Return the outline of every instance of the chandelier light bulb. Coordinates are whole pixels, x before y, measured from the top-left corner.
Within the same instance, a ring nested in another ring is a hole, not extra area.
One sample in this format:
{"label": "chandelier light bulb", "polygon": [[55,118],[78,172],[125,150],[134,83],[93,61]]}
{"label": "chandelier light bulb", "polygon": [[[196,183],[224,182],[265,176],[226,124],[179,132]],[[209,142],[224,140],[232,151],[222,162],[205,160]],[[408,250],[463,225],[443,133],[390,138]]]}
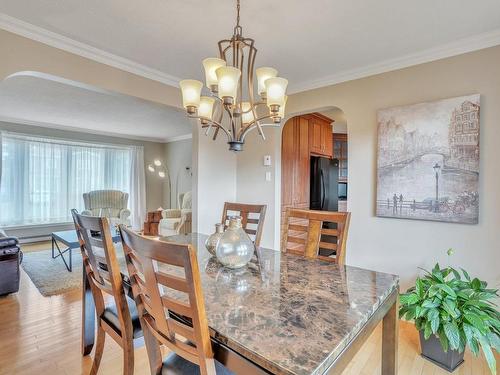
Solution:
{"label": "chandelier light bulb", "polygon": [[204,96],[200,97],[200,102],[198,110],[198,116],[203,119],[211,120],[212,118],[213,108],[215,100],[215,98]]}
{"label": "chandelier light bulb", "polygon": [[251,104],[248,102],[242,102],[241,106],[242,114],[241,113],[242,118],[242,122],[243,124],[247,124],[251,123],[254,119],[253,111],[251,109]]}
{"label": "chandelier light bulb", "polygon": [[164,171],[159,171],[161,172],[158,172],[159,177],[161,178],[165,178],[166,175]]}
{"label": "chandelier light bulb", "polygon": [[195,112],[199,105],[201,92],[203,85],[203,83],[197,80],[187,79],[189,80],[183,80],[179,83],[182,93],[183,105],[187,112],[191,114]]}
{"label": "chandelier light bulb", "polygon": [[226,62],[222,59],[218,58],[207,58],[202,61],[205,72],[206,82],[206,86],[213,91],[213,89],[217,89],[218,81],[216,73],[216,70],[221,67],[226,66]]}
{"label": "chandelier light bulb", "polygon": [[265,81],[270,78],[276,77],[278,73],[279,72],[275,69],[270,67],[263,67],[256,69],[256,73],[258,84],[258,91],[259,95],[265,94],[266,90]]}
{"label": "chandelier light bulb", "polygon": [[289,81],[280,77],[274,77],[266,80],[265,82],[267,98],[267,104],[271,109],[273,105],[274,106],[279,106],[283,104],[287,86]]}
{"label": "chandelier light bulb", "polygon": [[155,171],[155,169],[153,165],[152,164],[148,164],[148,165],[147,167],[150,172],[154,173]]}
{"label": "chandelier light bulb", "polygon": [[216,70],[216,74],[218,81],[218,94],[220,98],[231,98],[231,103],[236,99],[239,80],[241,75],[241,71],[237,68],[230,66],[223,66],[225,67],[220,67]]}
{"label": "chandelier light bulb", "polygon": [[159,159],[155,159],[154,161],[154,165],[157,166],[161,166],[162,164],[162,163]]}

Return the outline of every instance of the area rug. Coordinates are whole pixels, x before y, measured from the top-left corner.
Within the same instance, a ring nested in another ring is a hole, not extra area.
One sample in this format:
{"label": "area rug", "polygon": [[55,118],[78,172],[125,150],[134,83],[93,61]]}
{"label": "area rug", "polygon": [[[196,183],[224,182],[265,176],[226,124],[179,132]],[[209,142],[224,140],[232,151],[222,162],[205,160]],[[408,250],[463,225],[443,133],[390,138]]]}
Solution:
{"label": "area rug", "polygon": [[[69,291],[81,288],[82,282],[82,257],[79,249],[73,249],[72,267],[73,271],[69,273],[60,257],[52,259],[50,250],[35,251],[24,254],[23,261],[21,266],[42,295],[47,296],[62,294]],[[121,268],[126,269],[122,248],[117,244],[116,247]],[[67,262],[69,253],[65,254]]]}

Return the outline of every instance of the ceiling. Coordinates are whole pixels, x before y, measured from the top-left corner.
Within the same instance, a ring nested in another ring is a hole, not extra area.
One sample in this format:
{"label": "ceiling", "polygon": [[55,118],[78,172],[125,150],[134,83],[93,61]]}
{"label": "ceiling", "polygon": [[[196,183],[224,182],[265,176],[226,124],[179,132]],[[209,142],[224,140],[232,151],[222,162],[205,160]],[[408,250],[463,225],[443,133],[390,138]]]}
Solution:
{"label": "ceiling", "polygon": [[173,140],[191,137],[191,125],[183,110],[125,95],[105,90],[78,82],[72,81],[38,72],[21,72],[10,76],[0,82],[0,120],[32,125],[62,129],[82,131],[98,134],[118,136],[128,138],[167,142]]}
{"label": "ceiling", "polygon": [[[359,0],[319,0],[306,2],[302,0],[242,0],[241,22],[245,36],[255,38],[258,50],[256,66],[273,66],[279,69],[281,75],[289,79],[291,92],[322,86],[491,46],[500,44],[500,0],[428,0],[412,1],[390,0],[373,1]],[[203,79],[201,59],[216,55],[216,42],[231,35],[234,22],[234,0],[105,0],[0,0],[0,27],[75,51],[92,56],[131,71],[175,85],[179,77]]]}

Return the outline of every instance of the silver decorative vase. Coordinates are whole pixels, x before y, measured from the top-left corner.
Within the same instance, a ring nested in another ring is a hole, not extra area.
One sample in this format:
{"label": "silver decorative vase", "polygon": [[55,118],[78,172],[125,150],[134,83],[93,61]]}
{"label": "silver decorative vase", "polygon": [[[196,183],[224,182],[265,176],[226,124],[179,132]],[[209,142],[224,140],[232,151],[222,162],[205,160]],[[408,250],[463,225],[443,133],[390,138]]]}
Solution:
{"label": "silver decorative vase", "polygon": [[226,267],[233,269],[244,267],[251,259],[255,250],[255,245],[242,227],[241,221],[241,217],[235,216],[230,218],[228,227],[220,239],[217,246],[216,252],[216,256],[220,263],[221,263]]}
{"label": "silver decorative vase", "polygon": [[208,237],[205,243],[205,246],[209,253],[215,256],[216,254],[216,250],[218,243],[220,239],[224,233],[224,228],[223,224],[219,223],[215,224],[215,232]]}

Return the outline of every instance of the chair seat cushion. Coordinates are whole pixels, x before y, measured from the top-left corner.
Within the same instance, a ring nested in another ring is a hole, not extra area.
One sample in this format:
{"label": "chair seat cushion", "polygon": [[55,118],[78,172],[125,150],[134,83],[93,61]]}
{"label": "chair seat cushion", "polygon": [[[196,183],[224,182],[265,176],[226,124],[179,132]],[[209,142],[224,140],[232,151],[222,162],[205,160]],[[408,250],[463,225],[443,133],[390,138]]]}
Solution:
{"label": "chair seat cushion", "polygon": [[[131,317],[133,329],[133,339],[138,338],[143,336],[142,330],[136,305],[134,300],[127,296],[126,298]],[[106,307],[103,314],[101,318],[114,328],[120,333],[120,325],[115,303],[113,303]]]}
{"label": "chair seat cushion", "polygon": [[[161,375],[199,375],[200,371],[199,366],[181,357],[174,353],[170,353],[166,358],[163,363]],[[234,373],[229,370],[217,361],[215,361],[216,373],[218,375],[234,375]]]}

